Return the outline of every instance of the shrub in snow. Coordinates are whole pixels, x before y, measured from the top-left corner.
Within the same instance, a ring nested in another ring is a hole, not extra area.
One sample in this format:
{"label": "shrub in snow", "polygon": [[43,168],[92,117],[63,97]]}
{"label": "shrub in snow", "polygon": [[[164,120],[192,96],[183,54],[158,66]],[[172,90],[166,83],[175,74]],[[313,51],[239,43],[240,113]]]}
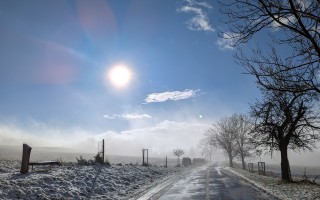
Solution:
{"label": "shrub in snow", "polygon": [[76,157],[77,161],[77,164],[80,165],[93,165],[94,163],[94,161],[90,159],[88,160],[84,158],[83,159],[83,155],[82,157],[81,154],[79,159],[77,158]]}
{"label": "shrub in snow", "polygon": [[78,158],[76,158],[77,160],[77,164],[80,165],[93,165],[97,163],[101,164],[110,165],[110,161],[109,163],[108,159],[106,159],[105,163],[103,159],[100,155],[101,154],[96,154],[98,155],[94,156],[94,160],[90,159],[88,160],[84,158],[82,157],[84,156],[80,156],[79,160]]}

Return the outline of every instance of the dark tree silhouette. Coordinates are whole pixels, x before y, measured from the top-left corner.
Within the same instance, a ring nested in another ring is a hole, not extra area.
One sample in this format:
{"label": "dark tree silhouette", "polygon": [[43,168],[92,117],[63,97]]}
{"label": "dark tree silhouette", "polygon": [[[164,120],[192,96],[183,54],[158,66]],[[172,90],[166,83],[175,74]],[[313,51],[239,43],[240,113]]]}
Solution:
{"label": "dark tree silhouette", "polygon": [[[286,47],[291,47],[292,54],[285,57],[283,60],[289,59],[292,64],[278,62],[280,60],[274,59],[267,59],[270,55],[262,54],[260,50],[255,51],[261,56],[246,59],[246,62],[250,64],[249,72],[255,75],[261,83],[268,89],[283,91],[300,92],[311,90],[320,93],[319,75],[320,63],[320,0],[259,0],[255,1],[247,0],[232,0],[230,4],[227,4],[222,1],[220,3],[221,6],[220,11],[226,15],[227,19],[224,22],[229,26],[227,30],[220,31],[219,36],[233,40],[234,47],[247,42],[256,34],[265,29],[275,29],[284,34],[272,34],[273,39],[278,44]],[[278,73],[282,74],[288,72],[287,76],[280,76],[284,80],[283,85],[268,84],[268,81],[264,82],[269,76],[276,77]],[[276,61],[278,65],[273,65]],[[291,76],[295,76],[294,80]]]}
{"label": "dark tree silhouette", "polygon": [[255,120],[255,128],[252,134],[252,141],[256,146],[268,148],[272,151],[277,150],[281,151],[281,164],[282,180],[291,180],[290,167],[288,157],[288,149],[297,150],[312,150],[315,146],[315,142],[320,139],[319,134],[319,112],[315,110],[316,107],[311,94],[306,94],[302,92],[296,93],[262,89],[263,95],[263,100],[257,102],[251,107],[252,111],[251,113]]}
{"label": "dark tree silhouette", "polygon": [[244,67],[248,73],[256,77],[257,83],[259,86],[263,87],[268,90],[275,90],[285,92],[303,93],[309,91],[314,91],[320,95],[320,73],[319,68],[320,62],[309,65],[302,65],[299,60],[302,57],[293,57],[282,59],[279,54],[273,45],[270,47],[271,51],[266,55],[259,49],[252,50],[252,55],[254,55],[250,57],[246,56],[241,50],[239,54],[235,54],[236,62]]}

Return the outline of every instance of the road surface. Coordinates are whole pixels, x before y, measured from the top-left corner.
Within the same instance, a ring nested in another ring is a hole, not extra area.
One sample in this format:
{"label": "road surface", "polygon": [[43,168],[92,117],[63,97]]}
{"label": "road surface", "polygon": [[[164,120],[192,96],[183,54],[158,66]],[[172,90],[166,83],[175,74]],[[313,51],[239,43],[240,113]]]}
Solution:
{"label": "road surface", "polygon": [[243,200],[266,199],[275,199],[275,198],[260,190],[256,188],[250,184],[224,171],[220,165],[216,164],[211,164],[199,167],[194,170],[190,171],[186,174],[183,174],[181,177],[169,180],[157,188],[156,188],[143,196],[138,200],[157,200],[155,199],[164,200],[209,200],[213,199],[222,200]]}

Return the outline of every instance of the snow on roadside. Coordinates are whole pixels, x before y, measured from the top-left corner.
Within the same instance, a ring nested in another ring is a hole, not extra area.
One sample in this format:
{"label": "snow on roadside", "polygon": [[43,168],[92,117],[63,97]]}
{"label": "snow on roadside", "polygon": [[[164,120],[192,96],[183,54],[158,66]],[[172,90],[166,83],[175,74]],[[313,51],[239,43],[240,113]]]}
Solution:
{"label": "snow on roadside", "polygon": [[129,165],[121,166],[114,165],[108,166],[99,165],[85,166],[81,166],[74,164],[70,164],[61,166],[53,167],[51,171],[41,171],[30,172],[24,175],[19,174],[19,163],[11,161],[0,161],[0,199],[86,199],[90,198],[95,199],[127,199],[136,195],[148,188],[154,185],[159,181],[168,176],[176,173],[181,169],[175,168],[153,167],[146,167]]}
{"label": "snow on roadside", "polygon": [[306,182],[301,182],[287,183],[283,182],[280,178],[269,177],[267,176],[263,176],[243,170],[229,167],[225,167],[224,170],[246,180],[251,183],[255,186],[263,190],[280,199],[289,200],[306,200],[310,199],[315,200],[320,200],[320,185],[311,184]]}

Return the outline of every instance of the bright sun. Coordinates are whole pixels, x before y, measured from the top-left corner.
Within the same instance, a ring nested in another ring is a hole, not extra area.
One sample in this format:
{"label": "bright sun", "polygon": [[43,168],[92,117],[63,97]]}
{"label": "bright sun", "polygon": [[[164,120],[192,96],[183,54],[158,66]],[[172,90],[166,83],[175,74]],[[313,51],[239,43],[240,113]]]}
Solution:
{"label": "bright sun", "polygon": [[125,65],[114,65],[108,72],[108,78],[114,86],[121,88],[127,86],[130,81],[132,77],[132,74],[128,67]]}

